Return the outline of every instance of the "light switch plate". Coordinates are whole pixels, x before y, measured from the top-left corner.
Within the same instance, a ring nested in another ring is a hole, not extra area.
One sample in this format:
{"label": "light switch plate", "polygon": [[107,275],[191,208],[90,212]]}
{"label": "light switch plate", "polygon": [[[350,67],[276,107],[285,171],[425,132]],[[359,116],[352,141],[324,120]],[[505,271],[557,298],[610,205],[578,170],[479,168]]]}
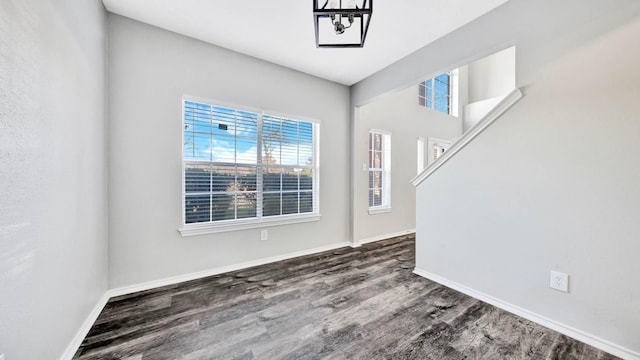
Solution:
{"label": "light switch plate", "polygon": [[567,274],[554,271],[550,271],[550,288],[554,289],[559,291],[568,293],[569,287],[569,275]]}

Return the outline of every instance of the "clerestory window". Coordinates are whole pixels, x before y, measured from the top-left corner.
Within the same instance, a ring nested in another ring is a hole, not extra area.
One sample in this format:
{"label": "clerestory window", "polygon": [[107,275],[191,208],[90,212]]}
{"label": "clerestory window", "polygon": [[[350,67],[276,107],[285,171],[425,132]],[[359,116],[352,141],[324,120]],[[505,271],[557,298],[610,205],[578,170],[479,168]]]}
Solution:
{"label": "clerestory window", "polygon": [[445,114],[457,116],[457,83],[458,71],[454,70],[439,75],[433,78],[425,80],[419,84],[418,95],[419,105],[426,107]]}

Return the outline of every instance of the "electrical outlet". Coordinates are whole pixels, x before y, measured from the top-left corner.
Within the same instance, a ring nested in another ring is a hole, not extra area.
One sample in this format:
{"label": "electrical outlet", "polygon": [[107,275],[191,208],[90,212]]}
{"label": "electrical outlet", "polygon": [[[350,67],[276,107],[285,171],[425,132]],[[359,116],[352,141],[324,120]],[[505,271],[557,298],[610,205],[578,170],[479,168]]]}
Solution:
{"label": "electrical outlet", "polygon": [[261,240],[268,240],[268,230],[264,229],[266,230],[261,230]]}
{"label": "electrical outlet", "polygon": [[567,274],[554,271],[550,271],[550,288],[554,289],[559,291],[569,293],[569,275]]}

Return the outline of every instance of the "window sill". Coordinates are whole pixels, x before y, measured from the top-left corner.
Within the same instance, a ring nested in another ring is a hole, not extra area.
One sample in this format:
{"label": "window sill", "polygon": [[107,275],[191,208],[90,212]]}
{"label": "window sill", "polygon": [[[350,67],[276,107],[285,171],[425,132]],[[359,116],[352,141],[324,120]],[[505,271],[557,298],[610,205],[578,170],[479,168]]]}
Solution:
{"label": "window sill", "polygon": [[391,207],[379,207],[377,208],[369,208],[368,210],[368,214],[371,215],[386,213],[390,213],[392,211]]}
{"label": "window sill", "polygon": [[201,235],[233,231],[252,229],[272,226],[285,225],[309,222],[320,221],[321,215],[317,213],[312,214],[285,216],[280,216],[273,218],[263,218],[259,220],[253,219],[233,221],[221,224],[214,224],[210,223],[202,224],[188,224],[178,229],[182,237]]}

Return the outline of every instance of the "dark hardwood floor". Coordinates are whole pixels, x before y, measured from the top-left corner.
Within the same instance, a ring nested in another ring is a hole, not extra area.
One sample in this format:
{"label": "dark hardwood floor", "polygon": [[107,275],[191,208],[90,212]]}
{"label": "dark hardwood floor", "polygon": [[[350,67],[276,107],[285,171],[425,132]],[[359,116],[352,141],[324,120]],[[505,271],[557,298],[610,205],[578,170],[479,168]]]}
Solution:
{"label": "dark hardwood floor", "polygon": [[74,359],[297,359],[592,359],[617,359],[612,356],[577,341],[453,290],[413,274],[414,262],[414,240],[411,235],[368,244],[356,249],[344,248],[128,295],[110,300],[76,353]]}

